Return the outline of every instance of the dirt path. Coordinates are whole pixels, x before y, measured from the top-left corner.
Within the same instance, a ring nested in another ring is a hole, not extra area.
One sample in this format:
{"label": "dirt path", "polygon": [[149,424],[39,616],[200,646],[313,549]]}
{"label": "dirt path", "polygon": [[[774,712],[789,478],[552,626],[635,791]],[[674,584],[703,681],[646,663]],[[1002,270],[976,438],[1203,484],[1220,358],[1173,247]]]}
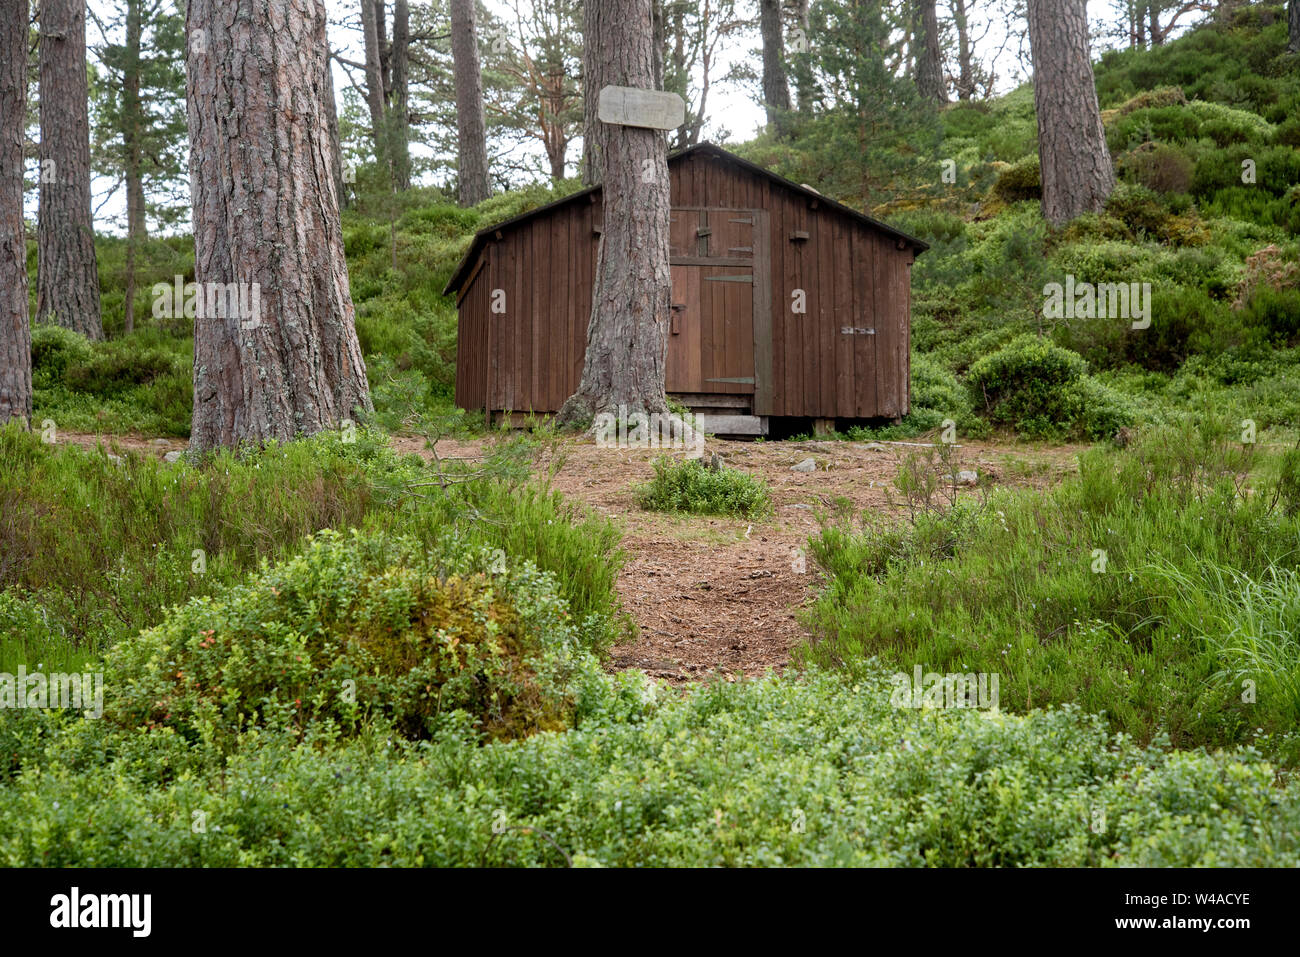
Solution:
{"label": "dirt path", "polygon": [[[563,465],[552,482],[562,493],[611,518],[622,529],[627,560],[616,584],[623,602],[639,626],[639,637],[615,647],[610,655],[612,668],[640,668],[662,679],[685,681],[714,674],[755,676],[787,665],[791,651],[805,635],[795,615],[811,599],[818,584],[817,568],[803,556],[806,543],[819,527],[818,518],[838,499],[848,499],[857,512],[902,513],[902,507],[891,503],[887,491],[907,456],[919,450],[911,445],[830,441],[778,442],[731,442],[713,439],[709,445],[729,466],[762,476],[772,489],[773,515],[754,521],[715,517],[666,515],[641,511],[635,503],[633,488],[651,477],[658,450],[602,449],[589,442],[566,441]],[[998,485],[1043,488],[1075,470],[1078,446],[1046,447],[975,442],[965,443],[954,452],[958,468],[980,472],[982,480]],[[61,434],[60,440],[91,447],[101,442],[119,450],[158,455],[185,448],[184,440]],[[471,460],[482,457],[488,439],[438,442],[439,456]],[[395,437],[397,449],[430,456],[419,437]],[[810,457],[816,462],[816,472],[793,472],[791,466]],[[978,494],[974,489],[961,489],[960,495]]]}

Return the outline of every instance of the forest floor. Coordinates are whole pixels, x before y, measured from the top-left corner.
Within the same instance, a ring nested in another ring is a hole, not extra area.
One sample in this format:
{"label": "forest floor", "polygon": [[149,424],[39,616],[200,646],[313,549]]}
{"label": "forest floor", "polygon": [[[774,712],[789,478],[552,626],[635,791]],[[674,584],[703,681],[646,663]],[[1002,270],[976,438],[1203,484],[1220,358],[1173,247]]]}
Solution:
{"label": "forest floor", "polygon": [[[715,674],[730,679],[738,673],[751,677],[786,666],[793,648],[807,636],[797,611],[814,596],[820,579],[816,565],[805,556],[807,543],[838,498],[850,500],[855,514],[867,511],[903,518],[907,511],[892,483],[908,454],[920,451],[915,445],[837,441],[744,442],[713,439],[707,445],[730,466],[764,478],[772,491],[773,512],[760,520],[641,511],[635,500],[635,486],[650,480],[660,450],[599,448],[590,442],[569,441],[552,485],[565,495],[612,519],[622,529],[627,557],[616,587],[639,628],[638,637],[611,650],[610,668],[638,668],[664,680],[689,681]],[[1076,468],[1077,446],[1039,447],[965,443],[954,451],[955,467],[979,472],[983,483],[1045,488]],[[471,458],[481,454],[482,443],[438,442],[439,454]],[[813,457],[817,472],[794,472],[790,466]],[[397,440],[408,451],[419,451],[421,440]],[[962,488],[959,495],[980,495],[980,490]]]}
{"label": "forest floor", "polygon": [[[909,454],[925,451],[918,443],[867,443],[831,440],[764,442],[709,440],[708,453],[718,453],[727,465],[764,478],[771,490],[773,511],[762,519],[654,513],[638,508],[634,487],[651,479],[654,459],[665,452],[654,449],[599,448],[589,441],[561,440],[551,483],[562,494],[611,519],[622,530],[625,561],[617,585],[622,601],[638,627],[638,636],[611,649],[610,669],[636,668],[668,681],[692,681],[715,675],[729,680],[784,668],[794,647],[808,635],[797,614],[821,584],[817,567],[806,555],[807,543],[840,500],[851,502],[854,515],[866,512],[905,521],[908,509],[892,483]],[[954,449],[954,467],[979,472],[981,487],[958,489],[959,496],[977,496],[990,486],[1045,488],[1077,469],[1078,446],[1044,446],[1003,442],[964,442]],[[59,441],[158,456],[187,448],[184,440],[62,432]],[[441,440],[436,444],[439,457],[471,462],[483,459],[490,439]],[[433,457],[422,436],[398,436],[392,441],[398,450]],[[815,472],[794,471],[791,467],[810,457],[817,463]]]}

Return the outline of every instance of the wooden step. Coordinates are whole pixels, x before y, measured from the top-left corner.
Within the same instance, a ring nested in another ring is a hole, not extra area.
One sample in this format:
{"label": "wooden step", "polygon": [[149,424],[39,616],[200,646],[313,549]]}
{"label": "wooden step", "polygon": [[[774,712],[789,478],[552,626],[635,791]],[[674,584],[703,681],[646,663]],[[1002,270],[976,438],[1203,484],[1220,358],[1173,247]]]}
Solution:
{"label": "wooden step", "polygon": [[719,436],[764,436],[768,434],[768,420],[767,416],[743,415],[716,415],[702,414],[697,417],[699,426],[707,433]]}

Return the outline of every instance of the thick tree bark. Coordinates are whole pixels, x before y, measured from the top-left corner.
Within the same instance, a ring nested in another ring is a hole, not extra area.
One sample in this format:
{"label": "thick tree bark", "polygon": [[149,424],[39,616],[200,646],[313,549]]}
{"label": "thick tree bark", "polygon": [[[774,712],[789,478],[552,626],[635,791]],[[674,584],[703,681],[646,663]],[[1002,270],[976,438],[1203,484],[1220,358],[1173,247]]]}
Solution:
{"label": "thick tree bark", "polygon": [[[609,124],[602,135],[603,232],[599,243],[583,373],[578,391],[566,401],[557,418],[562,425],[586,425],[599,413],[666,413],[665,376],[670,299],[669,240],[669,183],[664,132]],[[601,63],[600,79],[607,84],[646,88],[653,84],[652,0],[604,0],[586,6],[602,8],[596,30],[585,35],[588,51]],[[588,86],[586,96],[593,101],[600,88]]]}
{"label": "thick tree bark", "polygon": [[1300,0],[1289,0],[1288,7],[1289,40],[1288,51],[1295,54],[1300,54]]}
{"label": "thick tree bark", "polygon": [[968,101],[972,98],[974,90],[974,81],[971,42],[966,0],[953,0],[953,15],[958,37],[958,98],[963,101]]}
{"label": "thick tree bark", "polygon": [[409,9],[407,0],[395,0],[393,18],[393,39],[390,59],[392,84],[388,126],[392,153],[395,189],[408,190],[411,184],[409,108]]}
{"label": "thick tree bark", "polygon": [[582,86],[584,103],[582,179],[584,187],[598,183],[603,175],[606,128],[598,119],[598,99],[600,89],[611,82],[606,78],[606,66],[602,61],[594,39],[609,29],[618,29],[618,24],[610,26],[608,22],[611,15],[607,4],[596,2],[584,2],[583,7],[584,24],[583,69]]}
{"label": "thick tree bark", "polygon": [[0,0],[0,426],[14,417],[30,422],[32,411],[32,392],[26,242],[23,211],[23,148],[26,117],[27,55],[29,15],[28,0]]}
{"label": "thick tree bark", "polygon": [[37,321],[52,322],[79,332],[92,339],[103,339],[99,282],[95,253],[91,206],[87,68],[85,38],[85,0],[42,0],[40,11],[39,97],[41,182],[39,191]]}
{"label": "thick tree bark", "polygon": [[337,109],[334,88],[332,69],[332,53],[327,49],[322,63],[323,75],[321,81],[322,99],[328,136],[329,160],[331,176],[335,184],[335,189],[341,209],[348,207],[348,190],[344,179]]}
{"label": "thick tree bark", "polygon": [[127,0],[126,31],[126,60],[123,71],[123,105],[122,114],[127,214],[127,241],[125,269],[124,334],[132,334],[134,327],[134,302],[136,286],[135,264],[138,247],[147,237],[146,204],[143,183],[143,151],[140,138],[146,122],[140,95],[141,51],[143,24],[143,0]]}
{"label": "thick tree bark", "polygon": [[941,104],[948,103],[944,74],[935,0],[917,0],[920,6],[920,30],[916,82],[918,91],[923,98]]}
{"label": "thick tree bark", "polygon": [[789,86],[784,61],[780,0],[759,0],[760,14],[760,32],[762,44],[762,91],[768,126],[776,131],[778,135],[785,135],[790,104]]}
{"label": "thick tree bark", "polygon": [[1044,217],[1053,225],[1060,225],[1083,213],[1100,210],[1115,186],[1115,175],[1105,140],[1089,53],[1085,0],[1028,0],[1028,19],[1034,78]]}
{"label": "thick tree bark", "polygon": [[356,333],[329,153],[330,146],[324,107],[325,12],[321,0],[189,0],[187,8],[187,87],[195,245],[195,279],[208,301],[220,290],[237,291],[261,310],[206,309],[195,317],[194,403],[191,448],[198,451],[316,433],[371,410],[366,374]]}
{"label": "thick tree bark", "polygon": [[480,61],[476,33],[474,0],[450,0],[451,36],[458,129],[458,162],[459,184],[458,200],[461,206],[473,206],[489,197],[490,187]]}

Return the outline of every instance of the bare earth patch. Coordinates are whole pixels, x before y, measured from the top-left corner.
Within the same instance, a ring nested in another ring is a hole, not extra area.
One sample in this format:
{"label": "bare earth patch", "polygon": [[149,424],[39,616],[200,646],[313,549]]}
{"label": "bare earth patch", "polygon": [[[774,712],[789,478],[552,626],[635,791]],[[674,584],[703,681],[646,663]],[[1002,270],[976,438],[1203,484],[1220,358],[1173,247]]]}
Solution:
{"label": "bare earth patch", "polygon": [[[803,556],[807,540],[818,531],[818,519],[837,498],[849,499],[856,509],[901,515],[903,507],[891,504],[887,492],[907,454],[919,451],[911,445],[837,441],[767,442],[709,441],[709,451],[720,454],[728,466],[762,476],[771,486],[774,514],[757,521],[694,515],[675,516],[642,511],[635,503],[633,488],[653,477],[652,461],[664,451],[598,448],[590,441],[567,442],[564,463],[552,482],[558,490],[614,520],[622,529],[628,558],[617,582],[619,594],[640,628],[637,638],[613,648],[610,663],[612,669],[640,668],[659,678],[682,681],[709,677],[756,676],[788,665],[792,649],[807,635],[796,615],[821,583],[817,568]],[[1074,470],[1080,446],[1043,447],[965,442],[955,453],[958,468],[976,471],[999,485],[1046,488]],[[441,456],[472,459],[482,454],[483,442],[442,441],[437,445]],[[394,442],[403,451],[422,451],[420,439],[400,438]],[[814,473],[791,471],[791,466],[811,456],[818,466]],[[963,488],[961,495],[979,494]]]}
{"label": "bare earth patch", "polygon": [[[818,518],[839,498],[850,500],[855,509],[902,516],[904,509],[886,493],[908,454],[919,450],[910,444],[833,441],[771,442],[709,441],[708,450],[722,456],[727,466],[762,476],[772,489],[774,513],[759,521],[644,512],[635,503],[633,488],[653,476],[652,461],[665,451],[599,448],[588,440],[568,440],[553,485],[562,493],[611,518],[623,531],[626,561],[616,585],[625,606],[638,625],[639,636],[612,649],[610,669],[640,668],[661,679],[678,681],[758,675],[787,666],[792,649],[807,635],[796,616],[821,583],[817,568],[804,557],[806,542],[818,529]],[[1076,469],[1081,446],[1047,447],[967,441],[954,451],[957,468],[980,472],[982,481],[1004,486],[1045,488]],[[161,455],[185,448],[185,440],[59,433],[59,441],[124,453]],[[439,457],[472,461],[481,458],[489,440],[442,440],[438,444]],[[396,449],[432,457],[420,437],[400,436],[392,440]],[[811,457],[817,463],[815,472],[792,472],[792,465]],[[961,489],[961,496],[979,494],[975,489]]]}

